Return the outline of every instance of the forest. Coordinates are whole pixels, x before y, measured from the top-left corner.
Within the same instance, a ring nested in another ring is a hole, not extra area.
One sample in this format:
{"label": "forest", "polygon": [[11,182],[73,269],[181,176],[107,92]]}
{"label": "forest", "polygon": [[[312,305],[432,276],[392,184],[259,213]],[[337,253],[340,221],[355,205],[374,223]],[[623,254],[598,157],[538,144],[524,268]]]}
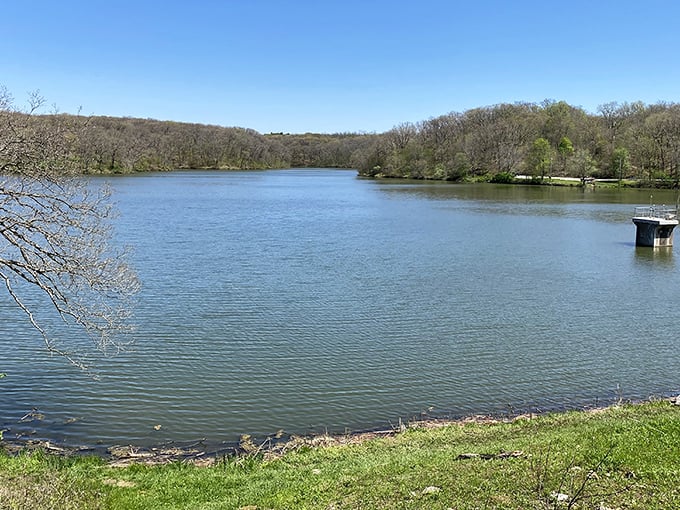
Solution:
{"label": "forest", "polygon": [[547,177],[556,176],[633,179],[642,184],[678,186],[680,157],[680,105],[665,103],[646,105],[642,103],[610,103],[600,106],[595,116],[566,103],[547,100],[540,104],[528,103],[502,104],[469,110],[463,113],[450,113],[415,124],[404,123],[381,135],[363,157],[355,157],[362,175],[429,179],[460,180],[474,177],[502,182],[510,180],[517,174],[527,175],[539,182]]}
{"label": "forest", "polygon": [[86,173],[119,173],[181,169],[261,169],[295,167],[349,167],[353,152],[372,144],[374,137],[367,135],[339,134],[333,135],[291,135],[277,134],[263,135],[251,129],[129,118],[92,117],[82,121],[75,153]]}
{"label": "forest", "polygon": [[[414,123],[404,122],[383,133],[292,134],[276,133],[262,134],[250,129],[132,118],[56,114],[42,115],[13,111],[4,113],[13,118],[12,125],[20,124],[39,133],[57,129],[67,137],[70,156],[86,174],[121,173],[183,169],[258,169],[300,167],[327,167],[356,168],[361,176],[459,181],[468,180],[490,180],[494,182],[511,182],[517,174],[528,175],[534,183],[558,176],[588,178],[633,179],[640,185],[677,187],[680,182],[680,104],[606,103],[594,115],[563,101],[546,100],[540,103],[507,103],[450,113]],[[5,160],[0,162],[5,170],[12,170]]]}

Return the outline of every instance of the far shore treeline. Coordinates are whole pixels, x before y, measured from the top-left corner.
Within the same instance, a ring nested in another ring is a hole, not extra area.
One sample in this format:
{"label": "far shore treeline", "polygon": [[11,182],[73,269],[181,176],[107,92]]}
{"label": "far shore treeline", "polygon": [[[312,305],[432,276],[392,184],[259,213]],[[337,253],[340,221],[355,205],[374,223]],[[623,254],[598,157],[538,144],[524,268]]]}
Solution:
{"label": "far shore treeline", "polygon": [[416,123],[401,123],[385,133],[297,134],[272,133],[263,135],[251,129],[129,118],[64,115],[31,115],[11,113],[40,128],[68,124],[70,155],[87,174],[121,173],[183,169],[262,169],[296,167],[324,167],[357,168],[362,176],[462,181],[471,179],[510,182],[516,174],[530,175],[536,183],[551,176],[633,179],[640,183],[677,187],[680,181],[680,103],[609,103],[599,107],[595,115],[561,101],[546,100],[540,103],[501,104],[450,113]]}

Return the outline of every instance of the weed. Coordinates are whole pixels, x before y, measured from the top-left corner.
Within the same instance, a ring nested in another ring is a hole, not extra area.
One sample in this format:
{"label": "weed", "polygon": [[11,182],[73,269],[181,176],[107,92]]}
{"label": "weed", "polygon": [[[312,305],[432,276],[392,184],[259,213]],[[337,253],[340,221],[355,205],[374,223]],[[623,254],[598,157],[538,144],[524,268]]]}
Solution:
{"label": "weed", "polygon": [[616,446],[612,445],[602,454],[595,457],[595,461],[588,467],[581,467],[577,461],[577,454],[575,450],[566,464],[560,460],[561,452],[554,452],[554,445],[550,444],[544,452],[532,458],[530,462],[530,471],[532,476],[533,492],[546,509],[566,508],[568,510],[578,507],[581,503],[592,502],[600,498],[606,498],[619,495],[631,489],[634,476],[627,472],[624,476],[603,469]]}

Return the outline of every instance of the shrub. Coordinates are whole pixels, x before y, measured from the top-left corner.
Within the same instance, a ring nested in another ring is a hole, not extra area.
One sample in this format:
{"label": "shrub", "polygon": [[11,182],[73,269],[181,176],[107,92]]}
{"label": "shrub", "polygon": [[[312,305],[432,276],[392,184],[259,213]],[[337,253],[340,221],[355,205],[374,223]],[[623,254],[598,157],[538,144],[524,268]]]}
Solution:
{"label": "shrub", "polygon": [[509,172],[500,172],[493,175],[490,182],[494,183],[505,184],[509,184],[515,182],[515,178],[513,174]]}

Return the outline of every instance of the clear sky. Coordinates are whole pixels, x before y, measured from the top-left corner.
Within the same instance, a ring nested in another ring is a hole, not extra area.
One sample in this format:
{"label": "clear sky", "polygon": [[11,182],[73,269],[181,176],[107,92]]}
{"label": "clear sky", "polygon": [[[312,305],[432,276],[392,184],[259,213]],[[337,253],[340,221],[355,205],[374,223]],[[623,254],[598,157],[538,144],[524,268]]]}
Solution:
{"label": "clear sky", "polygon": [[571,0],[567,1],[433,0],[287,0],[158,0],[19,0],[4,2],[0,11],[0,83],[10,89],[19,107],[29,91],[37,89],[63,112],[99,115],[126,116],[247,127],[262,132],[383,132],[402,122],[415,122],[450,112],[505,102],[561,100],[595,113],[598,105],[613,101],[680,102],[680,3],[675,0]]}

